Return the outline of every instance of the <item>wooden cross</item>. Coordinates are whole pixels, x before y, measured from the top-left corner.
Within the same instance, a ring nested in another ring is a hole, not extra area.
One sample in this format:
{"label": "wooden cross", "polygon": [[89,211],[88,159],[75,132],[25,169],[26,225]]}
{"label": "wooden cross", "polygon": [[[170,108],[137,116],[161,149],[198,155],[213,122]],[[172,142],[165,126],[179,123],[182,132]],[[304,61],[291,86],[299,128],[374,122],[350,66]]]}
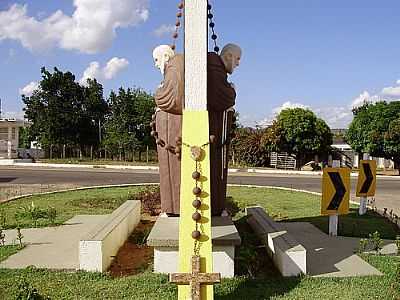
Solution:
{"label": "wooden cross", "polygon": [[218,273],[200,273],[200,256],[192,256],[192,273],[180,273],[170,274],[170,282],[180,285],[190,285],[191,293],[191,300],[201,300],[201,285],[208,284],[220,283],[221,279],[221,275]]}

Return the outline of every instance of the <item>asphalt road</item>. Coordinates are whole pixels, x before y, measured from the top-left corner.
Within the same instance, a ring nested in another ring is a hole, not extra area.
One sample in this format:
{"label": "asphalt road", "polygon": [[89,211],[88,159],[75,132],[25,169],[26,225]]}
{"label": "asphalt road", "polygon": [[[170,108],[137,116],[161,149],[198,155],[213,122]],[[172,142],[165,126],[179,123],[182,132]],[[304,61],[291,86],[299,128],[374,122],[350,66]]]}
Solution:
{"label": "asphalt road", "polygon": [[[0,166],[0,186],[20,185],[39,184],[48,185],[67,184],[79,186],[88,186],[111,185],[139,183],[159,183],[159,174],[154,171],[145,171],[98,169],[65,169],[43,168],[32,168],[10,167]],[[233,173],[229,176],[228,183],[236,184],[285,187],[316,192],[321,192],[321,177],[310,175],[255,174],[247,173]],[[380,177],[377,181],[377,187],[376,202],[379,207],[387,207],[400,213],[400,178],[384,178]],[[352,178],[352,194],[355,194],[354,190],[356,183],[356,178]],[[357,200],[354,196],[352,200]]]}

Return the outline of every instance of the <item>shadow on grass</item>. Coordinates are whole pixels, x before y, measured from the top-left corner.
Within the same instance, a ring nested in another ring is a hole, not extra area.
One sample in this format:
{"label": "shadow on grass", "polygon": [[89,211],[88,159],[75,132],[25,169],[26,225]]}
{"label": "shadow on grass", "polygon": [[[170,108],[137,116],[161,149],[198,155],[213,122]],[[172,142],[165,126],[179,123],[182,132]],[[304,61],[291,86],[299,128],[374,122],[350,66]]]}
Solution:
{"label": "shadow on grass", "polygon": [[238,230],[242,240],[241,246],[236,249],[235,263],[236,277],[232,279],[224,279],[221,285],[216,285],[216,299],[222,300],[249,299],[268,299],[274,296],[283,295],[296,287],[302,279],[298,277],[284,278],[275,267],[272,261],[269,257],[265,248],[247,223],[247,217],[242,217],[234,222]]}
{"label": "shadow on grass", "polygon": [[[365,215],[359,217],[357,209],[350,209],[350,213],[347,215],[339,216],[338,235],[340,236],[353,237],[368,238],[369,234],[378,231],[383,239],[389,239],[394,240],[400,233],[400,231],[397,226],[385,218],[372,211],[368,211]],[[314,217],[308,217],[285,220],[285,222],[309,222],[327,234],[329,233],[329,216],[316,216]]]}

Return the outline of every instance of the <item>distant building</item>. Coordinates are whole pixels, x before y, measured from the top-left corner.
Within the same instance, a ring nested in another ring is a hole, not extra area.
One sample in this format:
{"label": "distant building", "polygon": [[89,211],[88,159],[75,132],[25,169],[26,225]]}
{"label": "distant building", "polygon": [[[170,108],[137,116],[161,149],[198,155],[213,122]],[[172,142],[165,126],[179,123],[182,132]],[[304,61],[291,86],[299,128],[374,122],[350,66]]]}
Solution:
{"label": "distant building", "polygon": [[17,150],[19,142],[19,129],[24,126],[24,120],[19,120],[12,118],[1,118],[0,121],[0,159],[13,159],[18,157]]}
{"label": "distant building", "polygon": [[[347,162],[351,162],[353,167],[358,168],[360,158],[358,153],[356,153],[348,143],[347,144],[344,137],[348,129],[332,129],[331,131],[333,135],[333,142],[332,147],[339,150],[342,154],[342,161],[343,163]],[[370,157],[377,161],[377,167],[381,169],[394,169],[394,162],[391,160],[379,157]]]}

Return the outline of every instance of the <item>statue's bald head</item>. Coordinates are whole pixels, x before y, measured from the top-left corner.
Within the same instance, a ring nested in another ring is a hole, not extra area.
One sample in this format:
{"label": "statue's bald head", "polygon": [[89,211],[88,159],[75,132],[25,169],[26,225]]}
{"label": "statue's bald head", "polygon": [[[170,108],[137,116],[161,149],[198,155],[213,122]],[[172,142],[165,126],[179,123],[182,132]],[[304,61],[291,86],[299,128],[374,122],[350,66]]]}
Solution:
{"label": "statue's bald head", "polygon": [[169,46],[167,45],[160,45],[153,50],[153,57],[155,65],[161,72],[164,75],[165,67],[168,62],[175,54],[174,50]]}
{"label": "statue's bald head", "polygon": [[235,68],[239,66],[241,57],[242,56],[242,52],[241,48],[237,45],[233,44],[227,44],[222,50],[220,55],[223,62],[225,66],[226,70],[229,74],[232,74]]}

